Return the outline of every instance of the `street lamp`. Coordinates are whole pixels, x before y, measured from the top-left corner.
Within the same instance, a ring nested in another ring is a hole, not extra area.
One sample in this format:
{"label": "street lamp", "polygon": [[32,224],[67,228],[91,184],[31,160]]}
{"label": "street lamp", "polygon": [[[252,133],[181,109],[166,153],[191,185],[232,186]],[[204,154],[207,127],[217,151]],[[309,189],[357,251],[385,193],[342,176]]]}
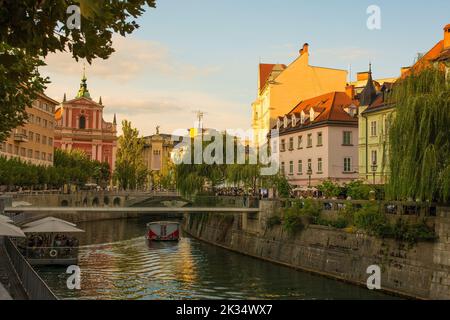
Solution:
{"label": "street lamp", "polygon": [[373,177],[373,185],[375,185],[376,174],[378,167],[377,162],[375,161],[373,161],[371,168],[372,169]]}
{"label": "street lamp", "polygon": [[311,164],[309,164],[308,167],[307,173],[309,177],[309,188],[311,188],[311,181],[312,171]]}

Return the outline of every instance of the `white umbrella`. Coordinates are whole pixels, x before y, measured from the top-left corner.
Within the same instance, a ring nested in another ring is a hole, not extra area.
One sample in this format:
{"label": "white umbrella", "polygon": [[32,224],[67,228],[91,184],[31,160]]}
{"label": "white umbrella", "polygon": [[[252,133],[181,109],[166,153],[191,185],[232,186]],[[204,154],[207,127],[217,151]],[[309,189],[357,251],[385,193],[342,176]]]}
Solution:
{"label": "white umbrella", "polygon": [[55,221],[61,222],[73,227],[76,227],[76,224],[57,218],[53,217],[47,217],[45,218],[33,221],[23,225],[24,228],[33,227],[39,225],[43,223]]}
{"label": "white umbrella", "polygon": [[85,231],[80,229],[73,226],[69,223],[65,221],[61,221],[60,219],[55,219],[53,220],[49,220],[45,222],[32,226],[23,229],[23,233],[80,233]]}
{"label": "white umbrella", "polygon": [[19,228],[15,226],[8,223],[6,223],[0,222],[0,236],[19,237],[26,237],[26,236],[23,231]]}
{"label": "white umbrella", "polygon": [[22,201],[14,201],[12,202],[12,206],[13,208],[22,207],[27,207],[32,206],[32,204],[28,202]]}
{"label": "white umbrella", "polygon": [[0,223],[13,223],[13,219],[12,221],[9,217],[2,215],[0,215]]}

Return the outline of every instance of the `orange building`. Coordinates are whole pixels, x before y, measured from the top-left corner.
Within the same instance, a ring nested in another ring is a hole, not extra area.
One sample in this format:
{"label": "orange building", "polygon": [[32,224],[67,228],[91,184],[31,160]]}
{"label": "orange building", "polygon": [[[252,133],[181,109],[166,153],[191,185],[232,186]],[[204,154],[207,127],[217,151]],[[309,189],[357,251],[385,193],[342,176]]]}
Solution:
{"label": "orange building", "polygon": [[282,64],[259,64],[259,72],[257,98],[252,104],[252,124],[254,145],[263,145],[266,141],[267,135],[276,122],[278,117],[287,114],[292,108],[302,101],[327,93],[335,91],[341,92],[345,91],[347,80],[347,71],[310,65],[309,60],[310,55],[308,44],[304,44],[297,58],[287,66]]}
{"label": "orange building", "polygon": [[13,129],[10,136],[4,142],[0,144],[0,156],[8,158],[18,158],[26,162],[36,165],[53,166],[54,123],[54,113],[55,107],[60,103],[39,92],[38,97],[34,102],[32,106],[26,108],[28,119],[23,126]]}
{"label": "orange building", "polygon": [[113,122],[106,122],[103,118],[103,112],[104,108],[101,97],[98,103],[93,101],[87,88],[87,79],[84,74],[76,98],[69,101],[64,100],[60,107],[56,110],[55,117],[56,121],[55,134],[55,147],[64,150],[73,150],[75,149],[83,151],[93,160],[108,163],[114,171],[117,146],[117,135],[116,120],[115,115]]}

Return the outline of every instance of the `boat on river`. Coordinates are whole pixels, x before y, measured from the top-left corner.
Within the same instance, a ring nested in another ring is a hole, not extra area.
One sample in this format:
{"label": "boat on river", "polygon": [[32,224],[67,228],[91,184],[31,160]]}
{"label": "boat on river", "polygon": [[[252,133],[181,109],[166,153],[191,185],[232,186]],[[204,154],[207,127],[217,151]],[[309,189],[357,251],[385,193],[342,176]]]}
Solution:
{"label": "boat on river", "polygon": [[149,241],[178,241],[180,238],[180,223],[171,221],[162,221],[158,222],[151,222],[147,224],[147,228],[146,239]]}

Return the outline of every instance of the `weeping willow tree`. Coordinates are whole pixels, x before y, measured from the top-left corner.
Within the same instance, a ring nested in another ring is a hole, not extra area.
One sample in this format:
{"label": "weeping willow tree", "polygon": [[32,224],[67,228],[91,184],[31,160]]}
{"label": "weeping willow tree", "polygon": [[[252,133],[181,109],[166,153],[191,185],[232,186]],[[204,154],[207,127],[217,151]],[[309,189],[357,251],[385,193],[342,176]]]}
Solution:
{"label": "weeping willow tree", "polygon": [[390,167],[391,175],[387,190],[389,198],[397,200],[418,199],[422,201],[433,201],[449,203],[450,197],[450,83],[445,71],[440,68],[434,66],[417,73],[413,74],[400,82],[394,89],[389,99],[396,104],[396,114],[390,132]]}

